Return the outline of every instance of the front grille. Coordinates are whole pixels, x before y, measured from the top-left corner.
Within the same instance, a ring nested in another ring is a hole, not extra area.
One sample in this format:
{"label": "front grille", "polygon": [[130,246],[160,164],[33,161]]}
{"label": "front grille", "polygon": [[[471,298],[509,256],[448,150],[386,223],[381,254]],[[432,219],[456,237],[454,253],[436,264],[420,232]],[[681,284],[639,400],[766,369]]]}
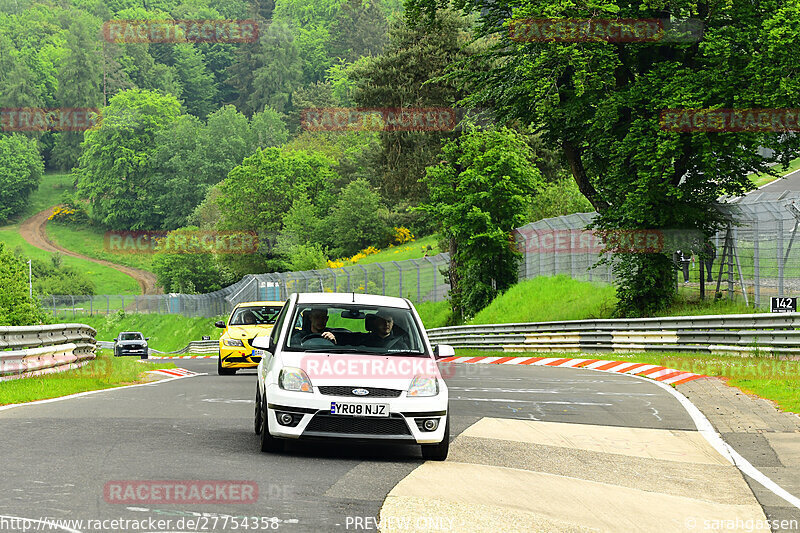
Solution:
{"label": "front grille", "polygon": [[[326,395],[330,395],[354,397],[373,398],[377,397],[381,398],[392,397],[399,397],[402,393],[402,391],[393,389],[366,387],[342,386],[320,386],[318,388],[321,394]],[[369,391],[369,394],[364,396],[359,396],[353,393],[352,390],[362,388]]]}
{"label": "front grille", "polygon": [[397,415],[388,418],[368,417],[352,417],[320,414],[316,414],[305,429],[306,432],[376,435],[411,435],[407,424],[401,416]]}

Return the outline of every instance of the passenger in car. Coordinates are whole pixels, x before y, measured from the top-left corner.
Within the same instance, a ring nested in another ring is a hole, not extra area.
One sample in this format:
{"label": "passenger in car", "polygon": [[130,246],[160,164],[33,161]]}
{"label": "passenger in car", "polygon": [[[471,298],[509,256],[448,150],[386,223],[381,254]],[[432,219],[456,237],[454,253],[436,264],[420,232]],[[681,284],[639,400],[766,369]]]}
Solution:
{"label": "passenger in car", "polygon": [[394,318],[388,311],[382,310],[375,314],[365,317],[365,328],[369,332],[364,338],[363,343],[365,346],[378,347],[383,347],[400,350],[409,350],[403,335],[397,335],[394,329]]}

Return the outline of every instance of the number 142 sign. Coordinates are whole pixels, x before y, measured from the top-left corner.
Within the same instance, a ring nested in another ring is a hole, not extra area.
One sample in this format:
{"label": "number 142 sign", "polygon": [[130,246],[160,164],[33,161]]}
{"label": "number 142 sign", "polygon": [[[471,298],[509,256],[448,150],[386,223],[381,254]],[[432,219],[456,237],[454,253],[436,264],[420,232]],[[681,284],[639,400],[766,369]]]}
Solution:
{"label": "number 142 sign", "polygon": [[770,297],[771,307],[771,313],[778,313],[797,312],[797,298],[795,297],[787,298],[789,297]]}

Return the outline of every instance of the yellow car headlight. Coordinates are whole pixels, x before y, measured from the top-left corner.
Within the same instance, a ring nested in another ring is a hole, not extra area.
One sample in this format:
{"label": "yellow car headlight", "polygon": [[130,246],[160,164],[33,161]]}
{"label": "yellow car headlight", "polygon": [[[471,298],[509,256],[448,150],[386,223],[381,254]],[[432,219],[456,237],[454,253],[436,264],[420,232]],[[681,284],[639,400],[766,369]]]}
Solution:
{"label": "yellow car headlight", "polygon": [[223,344],[227,346],[236,347],[244,347],[242,340],[236,339],[223,339]]}

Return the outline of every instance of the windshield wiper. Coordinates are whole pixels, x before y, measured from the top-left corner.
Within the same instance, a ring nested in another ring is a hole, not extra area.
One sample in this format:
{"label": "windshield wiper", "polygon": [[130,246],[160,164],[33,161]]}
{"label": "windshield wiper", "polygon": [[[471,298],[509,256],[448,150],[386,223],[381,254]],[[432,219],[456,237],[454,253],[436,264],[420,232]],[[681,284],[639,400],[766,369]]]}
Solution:
{"label": "windshield wiper", "polygon": [[389,351],[380,355],[395,356],[403,356],[424,357],[428,357],[428,355],[422,352],[406,351]]}
{"label": "windshield wiper", "polygon": [[302,350],[306,352],[317,353],[368,353],[357,349],[351,348],[316,348],[312,349]]}

